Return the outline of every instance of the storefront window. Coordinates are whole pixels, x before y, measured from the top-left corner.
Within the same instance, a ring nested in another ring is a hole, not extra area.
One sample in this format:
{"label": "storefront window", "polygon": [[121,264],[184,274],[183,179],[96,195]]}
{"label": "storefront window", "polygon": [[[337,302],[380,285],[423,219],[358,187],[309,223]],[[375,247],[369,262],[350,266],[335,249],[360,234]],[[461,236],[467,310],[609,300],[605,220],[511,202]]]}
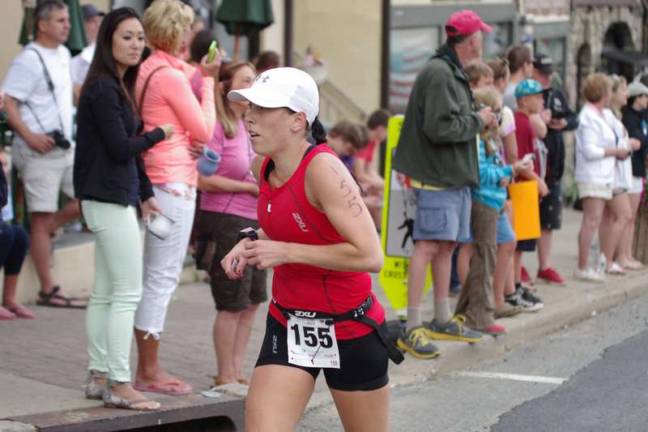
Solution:
{"label": "storefront window", "polygon": [[397,29],[391,30],[390,37],[389,96],[389,109],[395,113],[401,113],[405,111],[409,96],[416,77],[418,73],[436,51],[439,45],[440,30],[437,26],[432,28],[408,29]]}
{"label": "storefront window", "polygon": [[488,24],[492,26],[492,32],[484,34],[484,58],[488,60],[499,55],[503,55],[508,47],[512,44],[511,29],[510,23],[496,23],[494,24]]}

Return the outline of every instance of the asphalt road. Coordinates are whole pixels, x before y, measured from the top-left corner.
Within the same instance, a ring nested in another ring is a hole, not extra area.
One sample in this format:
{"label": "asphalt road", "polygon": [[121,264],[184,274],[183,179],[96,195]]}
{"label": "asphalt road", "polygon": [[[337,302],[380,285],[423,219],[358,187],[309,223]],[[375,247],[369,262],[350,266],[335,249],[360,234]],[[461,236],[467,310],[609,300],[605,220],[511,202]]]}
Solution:
{"label": "asphalt road", "polygon": [[[529,340],[524,346],[507,353],[504,358],[478,364],[469,370],[461,371],[410,386],[393,388],[390,425],[392,431],[501,432],[548,431],[584,432],[603,431],[648,432],[648,295],[619,307],[598,315],[584,322],[538,340]],[[316,432],[342,430],[334,406],[329,405],[306,413],[299,430]]]}

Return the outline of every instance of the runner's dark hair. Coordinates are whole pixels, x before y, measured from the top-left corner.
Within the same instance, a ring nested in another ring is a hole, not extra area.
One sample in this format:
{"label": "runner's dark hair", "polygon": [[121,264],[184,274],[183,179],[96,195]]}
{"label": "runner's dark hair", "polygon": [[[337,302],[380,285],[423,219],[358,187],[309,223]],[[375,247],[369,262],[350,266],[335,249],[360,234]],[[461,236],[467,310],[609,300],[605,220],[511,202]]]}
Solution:
{"label": "runner's dark hair", "polygon": [[318,144],[326,143],[327,139],[326,138],[326,132],[324,127],[317,116],[310,127],[311,135],[315,143]]}

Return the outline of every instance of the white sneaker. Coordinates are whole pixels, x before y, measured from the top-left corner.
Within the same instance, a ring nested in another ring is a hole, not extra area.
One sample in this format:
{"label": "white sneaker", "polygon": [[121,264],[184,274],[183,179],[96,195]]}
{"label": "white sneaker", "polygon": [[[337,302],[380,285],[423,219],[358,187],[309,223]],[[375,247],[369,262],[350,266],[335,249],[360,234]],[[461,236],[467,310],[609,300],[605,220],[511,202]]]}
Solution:
{"label": "white sneaker", "polygon": [[574,277],[579,280],[597,283],[605,283],[605,277],[593,269],[591,268],[581,269],[577,268],[574,272]]}

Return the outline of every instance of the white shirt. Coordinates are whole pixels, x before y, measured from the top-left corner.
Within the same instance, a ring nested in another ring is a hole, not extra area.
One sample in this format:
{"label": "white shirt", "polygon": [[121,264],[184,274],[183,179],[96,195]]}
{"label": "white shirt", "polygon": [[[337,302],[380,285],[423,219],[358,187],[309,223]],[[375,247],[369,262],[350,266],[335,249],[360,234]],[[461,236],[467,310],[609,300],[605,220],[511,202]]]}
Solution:
{"label": "white shirt", "polygon": [[605,150],[609,148],[616,148],[618,140],[612,125],[613,114],[607,110],[599,111],[590,104],[585,104],[579,115],[579,126],[575,133],[576,145],[576,155],[575,178],[577,182],[609,185],[613,186],[615,182],[615,168],[616,156],[605,156]]}
{"label": "white shirt", "polygon": [[[68,49],[62,45],[53,49],[43,47],[33,42],[25,47],[12,61],[2,86],[4,92],[20,102],[20,113],[23,121],[30,130],[36,133],[48,133],[63,127],[63,131],[68,140],[72,139],[73,121],[73,89],[70,68],[70,55]],[[54,92],[56,96],[56,105],[52,93],[48,87],[42,64],[33,49],[37,50],[41,55],[54,85]],[[17,142],[23,144],[23,140],[18,137]],[[24,104],[29,103],[31,110]]]}
{"label": "white shirt", "polygon": [[77,55],[72,58],[71,63],[71,70],[72,78],[74,85],[82,85],[86,77],[95,52],[96,44],[93,44],[86,47]]}

